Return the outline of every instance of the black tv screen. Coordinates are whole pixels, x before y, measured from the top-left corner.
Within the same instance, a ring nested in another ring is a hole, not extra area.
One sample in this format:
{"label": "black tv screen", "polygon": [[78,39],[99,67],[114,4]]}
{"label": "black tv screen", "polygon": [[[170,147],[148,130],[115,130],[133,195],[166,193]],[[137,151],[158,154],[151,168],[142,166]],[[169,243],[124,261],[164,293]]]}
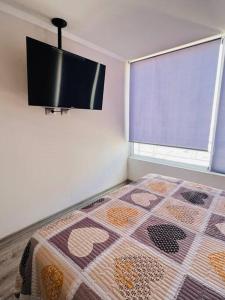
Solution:
{"label": "black tv screen", "polygon": [[44,43],[28,37],[26,38],[27,54],[28,93],[28,101],[29,105],[49,107],[71,108],[92,109],[102,110],[102,106],[104,86],[105,70],[105,66],[101,64]]}

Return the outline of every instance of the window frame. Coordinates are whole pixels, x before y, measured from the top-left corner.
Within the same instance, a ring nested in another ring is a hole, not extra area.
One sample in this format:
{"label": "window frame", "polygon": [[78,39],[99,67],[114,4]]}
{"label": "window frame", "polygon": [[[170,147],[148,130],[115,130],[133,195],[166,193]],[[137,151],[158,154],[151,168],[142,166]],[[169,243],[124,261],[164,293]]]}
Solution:
{"label": "window frame", "polygon": [[175,166],[182,166],[187,168],[196,169],[209,172],[211,171],[212,161],[214,150],[214,146],[217,124],[219,109],[221,88],[222,82],[223,71],[225,58],[225,44],[224,39],[225,35],[220,34],[215,36],[210,37],[172,48],[149,55],[128,61],[128,65],[126,75],[126,83],[127,81],[126,90],[126,107],[128,107],[127,118],[127,126],[129,129],[129,106],[130,102],[129,99],[130,77],[130,65],[131,63],[150,58],[164,54],[176,51],[177,50],[184,49],[189,47],[218,39],[221,39],[218,58],[215,86],[214,92],[212,113],[210,130],[208,151],[210,156],[209,161],[209,167],[200,166],[187,163],[179,162],[171,160],[161,159],[155,158],[150,156],[136,155],[134,152],[134,142],[129,142],[129,156],[134,157],[143,158],[143,160],[149,160],[153,162],[165,164]]}

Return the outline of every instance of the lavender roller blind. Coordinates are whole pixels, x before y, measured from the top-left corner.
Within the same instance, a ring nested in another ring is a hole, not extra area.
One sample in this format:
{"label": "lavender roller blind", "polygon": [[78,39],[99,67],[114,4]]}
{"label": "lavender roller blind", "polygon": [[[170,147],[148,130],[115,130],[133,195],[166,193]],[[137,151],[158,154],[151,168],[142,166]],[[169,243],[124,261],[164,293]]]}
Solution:
{"label": "lavender roller blind", "polygon": [[212,161],[211,170],[216,172],[225,173],[225,73],[223,69],[223,76],[221,89],[220,100],[218,117],[217,122],[217,126],[214,144],[214,147]]}
{"label": "lavender roller blind", "polygon": [[135,142],[187,148],[203,150],[207,150],[209,135],[215,82],[219,50],[220,40],[213,41],[143,60],[131,63],[130,78],[130,141]]}

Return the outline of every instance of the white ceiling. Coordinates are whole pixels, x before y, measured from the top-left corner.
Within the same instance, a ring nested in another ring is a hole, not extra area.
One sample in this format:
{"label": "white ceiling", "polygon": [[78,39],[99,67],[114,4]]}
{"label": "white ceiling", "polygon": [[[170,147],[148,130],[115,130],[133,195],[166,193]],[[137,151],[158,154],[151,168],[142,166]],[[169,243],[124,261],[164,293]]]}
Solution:
{"label": "white ceiling", "polygon": [[47,20],[53,17],[60,17],[65,18],[68,22],[68,31],[79,37],[106,49],[126,59],[136,58],[157,52],[219,33],[225,30],[225,0],[2,0],[6,3],[30,13],[37,17]]}

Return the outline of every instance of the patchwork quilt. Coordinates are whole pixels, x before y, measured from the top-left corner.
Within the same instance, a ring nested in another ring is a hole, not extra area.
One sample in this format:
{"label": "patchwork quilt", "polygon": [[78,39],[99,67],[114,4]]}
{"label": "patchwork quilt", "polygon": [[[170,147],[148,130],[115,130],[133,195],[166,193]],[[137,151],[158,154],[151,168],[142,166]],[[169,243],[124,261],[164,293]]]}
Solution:
{"label": "patchwork quilt", "polygon": [[149,299],[158,300],[164,299],[195,300],[199,299],[216,300],[225,299],[225,192],[211,187],[155,174],[149,174],[142,178],[106,195],[80,210],[75,210],[54,222],[42,228],[35,233],[27,245],[21,260],[16,286],[17,297],[21,299],[48,299],[52,300],[63,299],[93,300],[106,299],[125,299],[140,300]]}

